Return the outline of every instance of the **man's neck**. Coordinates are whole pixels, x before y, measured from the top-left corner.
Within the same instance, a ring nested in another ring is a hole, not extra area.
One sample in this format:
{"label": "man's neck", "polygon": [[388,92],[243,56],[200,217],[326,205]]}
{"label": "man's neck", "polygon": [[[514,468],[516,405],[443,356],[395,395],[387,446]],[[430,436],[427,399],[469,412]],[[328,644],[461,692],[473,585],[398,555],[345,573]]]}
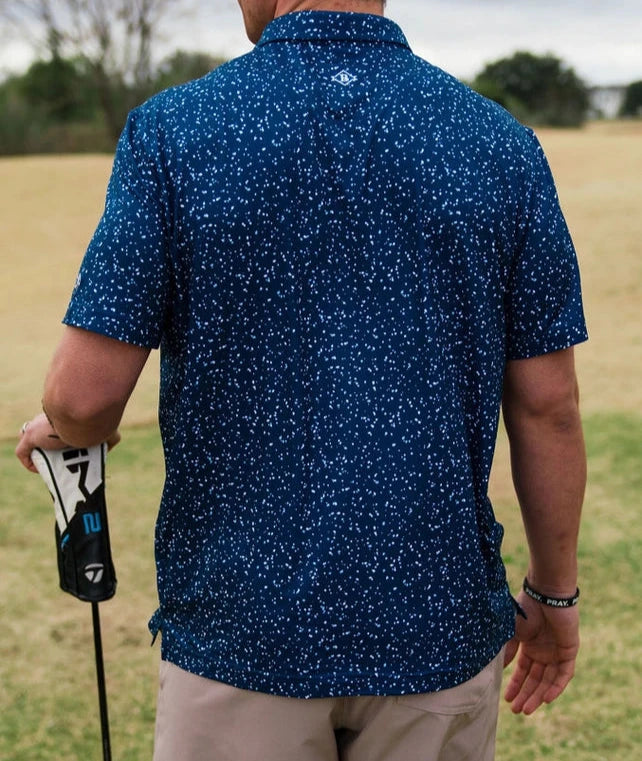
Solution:
{"label": "man's neck", "polygon": [[296,11],[326,11],[347,12],[366,13],[376,15],[383,15],[383,8],[384,4],[383,0],[277,0],[276,7],[275,17],[281,16]]}

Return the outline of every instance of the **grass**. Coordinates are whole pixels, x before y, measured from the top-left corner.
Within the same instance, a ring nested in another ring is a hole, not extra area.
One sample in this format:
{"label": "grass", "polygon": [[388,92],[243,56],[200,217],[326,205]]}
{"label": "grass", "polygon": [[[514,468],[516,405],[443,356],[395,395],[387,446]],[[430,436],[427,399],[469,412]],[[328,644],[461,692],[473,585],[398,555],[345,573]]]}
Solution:
{"label": "grass", "polygon": [[[581,540],[583,642],[575,680],[559,700],[528,718],[513,716],[501,706],[497,761],[622,761],[642,757],[640,714],[642,648],[639,637],[642,593],[642,529],[639,524],[639,497],[642,486],[642,390],[638,379],[641,338],[638,304],[642,303],[642,260],[638,254],[642,231],[642,123],[596,124],[583,131],[540,131],[580,257],[591,342],[577,351],[589,461],[589,480]],[[15,431],[37,410],[43,378],[82,252],[100,213],[111,160],[101,156],[8,158],[0,162],[0,284],[0,349],[7,360],[0,369],[0,503],[3,515],[0,524],[0,758],[10,761],[56,761],[61,758],[99,758],[100,751],[90,607],[59,592],[53,540],[53,513],[43,483],[22,471],[13,456]],[[162,484],[162,454],[154,420],[157,389],[157,363],[154,359],[137,388],[124,423],[124,442],[109,455],[107,495],[119,590],[114,599],[101,605],[114,759],[142,761],[151,755],[159,647],[151,648],[146,623],[156,604],[153,562],[153,526]],[[525,565],[526,546],[510,479],[506,439],[502,434],[498,446],[490,493],[506,532],[504,554],[512,587],[518,588]]]}
{"label": "grass", "polygon": [[[575,680],[559,701],[528,718],[514,716],[502,705],[497,760],[617,761],[639,757],[642,745],[639,721],[642,651],[639,635],[640,600],[642,596],[642,530],[635,518],[641,475],[642,417],[603,413],[587,416],[585,423],[591,475],[581,542],[583,641]],[[99,757],[99,729],[93,659],[90,607],[62,593],[57,587],[53,534],[53,513],[44,486],[37,477],[23,474],[12,455],[13,444],[0,445],[0,478],[3,515],[0,549],[4,560],[0,591],[3,634],[0,643],[0,757],[17,761]],[[107,488],[113,549],[119,582],[118,595],[101,607],[114,757],[136,761],[151,758],[158,648],[151,649],[146,623],[155,606],[152,530],[162,479],[162,455],[155,426],[130,428],[122,444],[109,455]],[[506,529],[504,554],[513,588],[518,588],[527,555],[515,501],[499,490],[495,507]],[[506,444],[502,436],[498,456],[503,456]]]}
{"label": "grass", "polygon": [[577,248],[581,269],[590,344],[578,350],[578,369],[583,395],[583,406],[586,411],[597,412],[604,410],[642,410],[642,393],[638,379],[642,352],[642,322],[639,317],[642,300],[642,259],[640,252],[642,229],[642,120],[619,124],[597,123],[580,132],[543,130],[538,133],[555,175],[562,204]]}
{"label": "grass", "polygon": [[[504,705],[500,714],[497,761],[544,761],[623,761],[642,755],[642,732],[639,719],[642,690],[642,644],[639,636],[642,593],[642,531],[638,518],[640,488],[642,483],[642,415],[615,413],[586,414],[584,423],[589,463],[589,481],[583,519],[580,544],[582,643],[575,678],[565,693],[552,705],[541,709],[531,717],[513,717]],[[496,484],[498,494],[495,500],[496,511],[506,530],[503,552],[513,589],[519,588],[527,557],[518,511],[504,484]],[[503,436],[497,449],[499,458],[506,453],[506,442]]]}
{"label": "grass", "polygon": [[[0,541],[3,570],[0,591],[3,632],[0,642],[0,758],[21,761],[68,758],[98,758],[100,745],[90,606],[58,590],[51,503],[39,478],[19,471],[12,455],[12,445],[5,442],[0,449],[0,482],[3,517]],[[162,453],[155,427],[128,429],[125,443],[109,454],[107,493],[110,515],[110,529],[119,587],[115,598],[100,605],[114,758],[141,759],[151,758],[158,648],[151,649],[146,625],[156,601],[153,562],[153,525],[162,483]]]}

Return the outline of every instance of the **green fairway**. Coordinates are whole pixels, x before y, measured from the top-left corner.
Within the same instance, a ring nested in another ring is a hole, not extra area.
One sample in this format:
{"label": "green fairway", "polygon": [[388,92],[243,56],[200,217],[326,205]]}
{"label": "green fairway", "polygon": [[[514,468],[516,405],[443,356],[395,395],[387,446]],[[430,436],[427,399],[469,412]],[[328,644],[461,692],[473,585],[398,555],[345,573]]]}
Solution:
{"label": "green fairway", "polygon": [[[585,419],[591,475],[581,546],[583,641],[575,680],[557,702],[528,718],[512,716],[506,705],[501,708],[497,761],[628,761],[642,756],[642,738],[639,722],[642,652],[639,634],[640,600],[642,596],[642,529],[636,519],[641,477],[642,418],[615,413],[590,415]],[[0,646],[0,758],[14,761],[58,761],[62,758],[90,759],[99,757],[99,727],[94,668],[90,607],[61,592],[57,586],[51,501],[40,478],[24,473],[13,458],[12,445],[5,443],[0,450],[0,478],[3,513],[0,535],[3,573],[0,582],[3,630]],[[107,492],[114,555],[119,582],[117,596],[101,606],[114,759],[142,761],[151,757],[158,645],[151,649],[146,623],[154,608],[153,526],[162,479],[161,447],[154,426],[127,430],[122,444],[109,455]],[[525,566],[526,550],[515,501],[500,493],[496,501],[498,515],[506,527],[504,553],[513,587],[517,590]],[[501,439],[498,456],[504,455],[506,443]]]}
{"label": "green fairway", "polygon": [[[40,478],[18,468],[10,445],[4,444],[0,451],[0,478],[3,515],[0,542],[3,569],[0,585],[2,632],[0,643],[0,759],[27,761],[99,758],[99,725],[90,605],[81,602],[59,590],[55,556],[53,512],[50,499]],[[100,606],[114,759],[150,759],[159,646],[152,650],[146,624],[156,602],[153,560],[153,527],[162,481],[162,460],[160,444],[155,428],[129,429],[125,442],[107,457],[107,491],[112,547],[118,579],[117,596]]]}

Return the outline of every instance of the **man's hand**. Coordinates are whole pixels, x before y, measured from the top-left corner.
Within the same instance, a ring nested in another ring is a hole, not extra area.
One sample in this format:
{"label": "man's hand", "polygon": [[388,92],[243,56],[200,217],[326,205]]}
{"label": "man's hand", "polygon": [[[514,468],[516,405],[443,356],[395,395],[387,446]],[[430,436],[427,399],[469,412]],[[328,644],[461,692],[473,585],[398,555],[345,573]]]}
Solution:
{"label": "man's hand", "polygon": [[505,693],[505,699],[510,702],[513,713],[531,714],[543,703],[550,703],[562,693],[574,674],[576,657],[579,649],[579,614],[577,606],[569,608],[554,608],[537,602],[522,592],[517,600],[527,616],[526,620],[518,615],[516,619],[516,636],[507,644],[504,665],[510,664],[517,653],[517,661]]}
{"label": "man's hand", "polygon": [[[24,467],[34,473],[38,472],[33,463],[31,456],[32,451],[36,448],[48,450],[58,450],[67,448],[71,445],[62,440],[51,425],[44,413],[40,413],[30,421],[25,423],[19,432],[20,440],[15,451],[16,455]],[[118,444],[121,438],[119,432],[115,431],[107,440],[109,450]]]}
{"label": "man's hand", "polygon": [[38,472],[31,458],[32,451],[36,448],[59,450],[65,448],[69,445],[59,437],[44,413],[40,413],[30,421],[25,423],[20,430],[20,440],[15,451],[16,455],[24,467],[34,473]]}

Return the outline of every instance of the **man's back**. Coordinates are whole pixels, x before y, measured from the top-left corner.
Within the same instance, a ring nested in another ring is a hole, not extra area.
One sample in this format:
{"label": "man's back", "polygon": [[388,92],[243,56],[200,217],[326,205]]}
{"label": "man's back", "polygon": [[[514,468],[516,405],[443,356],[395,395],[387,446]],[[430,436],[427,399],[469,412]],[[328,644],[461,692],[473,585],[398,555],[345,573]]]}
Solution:
{"label": "man's back", "polygon": [[[452,686],[478,673],[512,635],[514,610],[499,553],[502,532],[486,496],[505,361],[567,347],[583,336],[575,260],[543,156],[533,136],[501,110],[411,54],[398,27],[382,18],[357,14],[307,13],[283,16],[272,23],[254,51],[190,85],[163,94],[132,115],[117,154],[109,211],[94,240],[66,321],[100,332],[113,321],[114,338],[150,346],[162,341],[161,419],[169,471],[157,531],[160,607],[151,628],[163,630],[163,656],[186,669],[246,688],[297,696],[422,692]],[[118,215],[121,234],[114,267],[132,273],[118,287],[131,288],[132,316],[103,314],[82,293],[110,292],[109,273],[92,265],[92,250],[104,256]],[[118,261],[119,251],[140,252],[136,265]]]}
{"label": "man's back", "polygon": [[[399,28],[379,16],[350,13],[290,13],[295,8],[383,12],[381,0],[240,0],[248,35],[258,48],[200,81],[159,95],[131,115],[118,149],[103,217],[85,257],[45,386],[43,412],[22,427],[17,456],[32,471],[34,448],[117,444],[120,418],[151,348],[162,348],[160,417],[168,471],[156,542],[160,607],[149,626],[164,633],[154,759],[297,761],[493,758],[502,664],[518,659],[505,694],[515,712],[530,713],[559,696],[573,675],[578,646],[577,535],[586,472],[572,346],[586,338],[575,256],[545,159],[532,133],[456,81],[412,55]],[[517,601],[511,600],[499,551],[502,533],[486,494],[501,397],[510,442],[512,470],[529,546],[528,572]]]}

